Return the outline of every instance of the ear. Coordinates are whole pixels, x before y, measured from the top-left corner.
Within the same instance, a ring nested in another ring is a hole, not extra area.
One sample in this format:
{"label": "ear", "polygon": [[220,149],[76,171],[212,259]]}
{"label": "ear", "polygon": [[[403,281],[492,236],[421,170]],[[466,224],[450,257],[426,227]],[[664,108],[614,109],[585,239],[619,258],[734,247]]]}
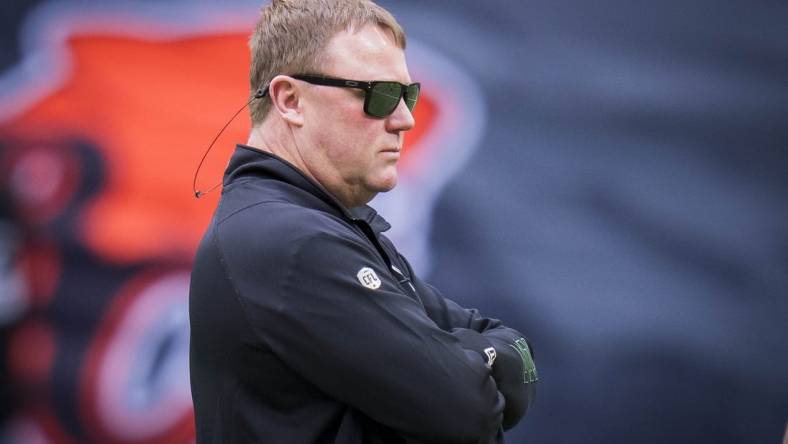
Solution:
{"label": "ear", "polygon": [[302,126],[304,122],[301,91],[300,86],[295,80],[290,77],[283,75],[276,75],[269,84],[268,91],[274,110],[286,121],[291,124],[298,126]]}

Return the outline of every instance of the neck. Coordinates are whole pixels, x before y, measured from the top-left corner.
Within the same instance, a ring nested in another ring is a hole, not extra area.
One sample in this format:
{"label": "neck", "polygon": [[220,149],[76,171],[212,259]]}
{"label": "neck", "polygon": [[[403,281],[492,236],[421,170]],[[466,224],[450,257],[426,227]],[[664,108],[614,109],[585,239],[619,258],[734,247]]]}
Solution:
{"label": "neck", "polygon": [[305,163],[299,154],[290,136],[290,132],[275,120],[267,119],[255,126],[251,129],[247,143],[248,146],[273,154],[287,161],[309,175],[305,167]]}
{"label": "neck", "polygon": [[342,183],[338,183],[327,175],[321,175],[318,167],[314,173],[305,158],[298,144],[295,139],[295,135],[290,127],[287,127],[285,122],[275,119],[267,119],[252,128],[247,142],[248,146],[276,155],[290,163],[311,179],[320,185],[327,192],[346,208],[352,208],[364,205],[375,196],[358,196],[352,188]]}

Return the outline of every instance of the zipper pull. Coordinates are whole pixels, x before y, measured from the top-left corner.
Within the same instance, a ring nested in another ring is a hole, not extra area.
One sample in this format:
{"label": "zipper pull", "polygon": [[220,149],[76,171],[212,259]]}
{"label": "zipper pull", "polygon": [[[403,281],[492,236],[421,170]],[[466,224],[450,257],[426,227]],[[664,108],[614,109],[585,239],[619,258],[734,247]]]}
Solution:
{"label": "zipper pull", "polygon": [[392,271],[393,271],[397,274],[399,278],[398,281],[401,285],[407,283],[415,294],[416,290],[414,286],[408,277],[406,277],[402,271],[399,268],[392,264],[391,267]]}

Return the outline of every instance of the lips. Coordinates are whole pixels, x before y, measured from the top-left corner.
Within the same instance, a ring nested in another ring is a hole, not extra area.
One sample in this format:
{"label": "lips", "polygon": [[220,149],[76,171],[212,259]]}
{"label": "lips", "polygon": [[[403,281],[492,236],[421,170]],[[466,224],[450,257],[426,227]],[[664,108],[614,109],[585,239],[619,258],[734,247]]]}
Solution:
{"label": "lips", "polygon": [[379,152],[388,158],[391,158],[399,160],[400,156],[400,150],[396,149],[386,149],[388,150],[383,150]]}

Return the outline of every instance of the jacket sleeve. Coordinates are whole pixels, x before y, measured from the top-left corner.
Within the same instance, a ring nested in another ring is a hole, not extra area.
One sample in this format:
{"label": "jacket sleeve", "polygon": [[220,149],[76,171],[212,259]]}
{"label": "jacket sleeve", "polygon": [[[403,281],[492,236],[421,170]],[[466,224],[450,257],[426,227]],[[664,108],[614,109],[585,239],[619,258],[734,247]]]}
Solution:
{"label": "jacket sleeve", "polygon": [[523,334],[511,328],[506,327],[500,320],[484,317],[475,309],[465,309],[455,302],[442,296],[437,289],[416,277],[406,259],[400,255],[400,259],[404,262],[421,297],[427,313],[441,329],[456,332],[465,329],[480,333],[492,345],[496,352],[496,358],[493,365],[492,372],[499,391],[504,395],[506,402],[503,418],[503,429],[508,430],[520,421],[534,400],[538,377],[534,363],[532,347]]}
{"label": "jacket sleeve", "polygon": [[474,342],[438,327],[426,314],[419,302],[404,293],[390,274],[378,253],[353,233],[315,232],[275,245],[256,245],[230,228],[220,232],[220,244],[228,272],[245,307],[249,321],[259,338],[290,367],[330,396],[355,407],[374,420],[418,441],[450,443],[485,443],[498,441],[505,401]]}

